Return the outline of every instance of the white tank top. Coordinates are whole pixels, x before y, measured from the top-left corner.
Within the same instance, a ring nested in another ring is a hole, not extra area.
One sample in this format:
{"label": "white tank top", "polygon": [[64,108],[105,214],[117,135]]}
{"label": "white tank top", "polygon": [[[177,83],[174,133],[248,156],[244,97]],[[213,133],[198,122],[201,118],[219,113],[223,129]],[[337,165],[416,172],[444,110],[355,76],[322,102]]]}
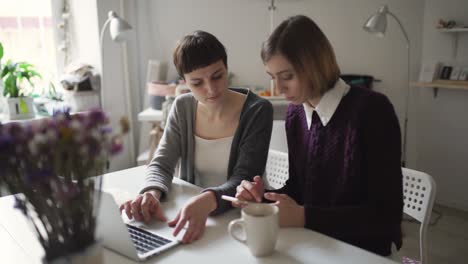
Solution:
{"label": "white tank top", "polygon": [[227,173],[233,136],[219,139],[211,140],[204,139],[197,136],[195,136],[195,151],[194,156],[195,178],[195,184],[203,188],[220,186],[227,181]]}

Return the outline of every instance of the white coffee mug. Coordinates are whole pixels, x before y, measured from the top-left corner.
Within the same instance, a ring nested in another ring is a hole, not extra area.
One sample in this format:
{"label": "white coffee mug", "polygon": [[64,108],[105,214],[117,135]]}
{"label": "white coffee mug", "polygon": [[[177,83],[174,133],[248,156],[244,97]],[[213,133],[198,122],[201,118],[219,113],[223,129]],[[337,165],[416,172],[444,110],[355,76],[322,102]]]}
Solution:
{"label": "white coffee mug", "polygon": [[[258,257],[265,256],[272,254],[275,248],[278,234],[279,224],[279,211],[278,207],[272,204],[263,204],[251,203],[243,208],[241,212],[242,218],[231,221],[228,227],[228,231],[233,238],[247,245],[253,255]],[[243,229],[244,238],[238,237],[234,230],[237,228]]]}

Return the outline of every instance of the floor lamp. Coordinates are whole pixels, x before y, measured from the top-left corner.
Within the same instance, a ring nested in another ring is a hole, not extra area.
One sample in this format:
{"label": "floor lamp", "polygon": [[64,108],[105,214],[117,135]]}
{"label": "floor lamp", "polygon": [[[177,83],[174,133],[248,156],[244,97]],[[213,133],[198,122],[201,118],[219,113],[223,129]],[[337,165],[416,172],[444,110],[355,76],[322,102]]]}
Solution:
{"label": "floor lamp", "polygon": [[403,33],[406,40],[407,48],[407,82],[405,102],[404,128],[403,137],[403,143],[402,166],[405,167],[407,159],[407,135],[408,113],[409,93],[410,71],[410,41],[408,35],[401,22],[396,15],[389,11],[388,7],[385,5],[379,8],[379,10],[375,14],[371,15],[365,23],[363,29],[368,32],[375,34],[380,37],[382,37],[385,35],[387,24],[387,15],[389,15],[395,19]]}
{"label": "floor lamp", "polygon": [[[104,80],[103,76],[104,70],[104,48],[103,44],[104,40],[104,34],[107,27],[109,26],[110,36],[113,41],[119,43],[125,42],[128,38],[128,34],[132,28],[130,24],[126,21],[118,16],[116,12],[112,11],[109,11],[108,18],[103,25],[100,33],[101,63],[101,74],[100,101],[100,107],[104,110]],[[128,70],[126,53],[125,53],[123,65],[125,69],[125,74],[124,78],[126,78],[125,82],[127,87],[125,87],[125,96],[127,105],[128,117],[130,122],[133,126],[133,121],[132,114],[130,109],[131,103],[131,98],[128,92]],[[131,129],[129,133],[130,139],[130,155],[133,159],[135,156],[133,129]]]}
{"label": "floor lamp", "polygon": [[[110,29],[110,36],[113,41],[120,43],[126,41],[128,33],[132,28],[128,22],[118,16],[113,10],[108,13],[108,18],[103,25],[101,30],[100,37],[101,59],[101,73],[103,70],[104,46],[103,48],[104,34],[108,25]],[[100,105],[102,109],[103,107],[104,93],[103,76],[101,76],[100,99]]]}

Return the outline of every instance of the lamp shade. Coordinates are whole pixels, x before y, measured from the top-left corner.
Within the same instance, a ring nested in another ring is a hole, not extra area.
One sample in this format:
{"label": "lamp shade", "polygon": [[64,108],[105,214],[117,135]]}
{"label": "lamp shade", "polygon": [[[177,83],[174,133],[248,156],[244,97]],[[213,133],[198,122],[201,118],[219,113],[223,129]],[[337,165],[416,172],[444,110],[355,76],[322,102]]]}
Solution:
{"label": "lamp shade", "polygon": [[108,19],[110,19],[110,26],[109,24],[110,35],[113,41],[118,42],[122,42],[126,40],[129,32],[132,28],[128,22],[118,16],[114,11],[110,11],[108,14]]}
{"label": "lamp shade", "polygon": [[363,27],[364,30],[368,32],[373,33],[381,37],[385,35],[387,24],[387,19],[388,9],[386,5],[384,5],[374,14],[369,17],[365,23]]}

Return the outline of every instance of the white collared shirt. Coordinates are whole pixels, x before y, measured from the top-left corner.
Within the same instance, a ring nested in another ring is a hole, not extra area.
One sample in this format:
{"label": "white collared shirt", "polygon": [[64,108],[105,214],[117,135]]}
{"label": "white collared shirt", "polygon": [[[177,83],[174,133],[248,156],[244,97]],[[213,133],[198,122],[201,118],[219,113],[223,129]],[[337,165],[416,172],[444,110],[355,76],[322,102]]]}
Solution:
{"label": "white collared shirt", "polygon": [[350,86],[347,84],[340,78],[336,83],[334,87],[326,92],[322,97],[318,104],[315,108],[311,107],[308,103],[303,103],[303,105],[307,120],[308,129],[310,129],[311,124],[312,120],[312,115],[314,111],[316,111],[321,121],[323,126],[326,126],[331,119],[343,97],[349,92]]}

